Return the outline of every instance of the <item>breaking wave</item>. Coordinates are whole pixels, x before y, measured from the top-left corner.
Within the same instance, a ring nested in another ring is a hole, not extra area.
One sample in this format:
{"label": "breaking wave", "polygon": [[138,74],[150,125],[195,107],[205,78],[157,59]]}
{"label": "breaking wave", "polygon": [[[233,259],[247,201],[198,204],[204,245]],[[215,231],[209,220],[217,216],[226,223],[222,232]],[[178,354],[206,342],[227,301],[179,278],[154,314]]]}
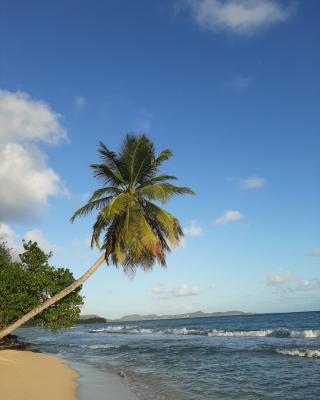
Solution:
{"label": "breaking wave", "polygon": [[320,358],[320,350],[318,349],[307,349],[303,350],[299,349],[294,349],[282,350],[278,349],[275,351],[279,354],[287,356],[305,357],[310,358]]}
{"label": "breaking wave", "polygon": [[289,338],[320,338],[320,330],[292,330],[280,328],[278,329],[257,330],[243,331],[209,330],[193,329],[184,327],[182,328],[169,329],[145,328],[141,328],[134,326],[106,326],[108,327],[90,330],[89,333],[125,334],[141,334],[143,335],[148,334],[171,335],[196,335],[218,337],[266,337]]}

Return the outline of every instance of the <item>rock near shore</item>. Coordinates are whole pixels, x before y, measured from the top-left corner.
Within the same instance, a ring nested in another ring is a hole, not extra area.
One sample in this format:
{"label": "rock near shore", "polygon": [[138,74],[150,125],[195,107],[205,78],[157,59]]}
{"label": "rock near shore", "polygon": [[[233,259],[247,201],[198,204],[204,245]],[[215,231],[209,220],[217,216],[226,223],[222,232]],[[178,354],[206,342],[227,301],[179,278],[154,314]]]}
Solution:
{"label": "rock near shore", "polygon": [[0,350],[6,350],[10,349],[11,350],[15,350],[32,351],[31,344],[20,341],[16,335],[9,335],[4,338],[0,340]]}

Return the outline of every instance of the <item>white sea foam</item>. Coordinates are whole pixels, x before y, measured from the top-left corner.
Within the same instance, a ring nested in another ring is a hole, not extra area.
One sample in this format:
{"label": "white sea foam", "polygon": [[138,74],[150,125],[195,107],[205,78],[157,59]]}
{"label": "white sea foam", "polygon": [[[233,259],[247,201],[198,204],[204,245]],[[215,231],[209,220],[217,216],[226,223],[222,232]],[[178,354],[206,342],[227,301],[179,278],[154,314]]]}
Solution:
{"label": "white sea foam", "polygon": [[320,337],[320,330],[305,330],[303,331],[292,331],[291,336],[291,337],[295,337],[312,338],[316,338]]}
{"label": "white sea foam", "polygon": [[246,337],[254,337],[254,336],[258,337],[262,337],[269,336],[271,335],[273,331],[271,330],[251,331],[224,331],[212,330],[214,331],[208,333],[208,336],[212,336],[233,337],[239,336]]}
{"label": "white sea foam", "polygon": [[70,344],[66,345],[69,347],[73,347],[89,349],[104,349],[119,348],[119,346],[117,345],[109,344],[105,343],[103,344]]}
{"label": "white sea foam", "polygon": [[120,346],[109,344],[93,344],[91,345],[83,346],[88,348],[91,349],[106,349],[117,348]]}
{"label": "white sea foam", "polygon": [[180,335],[198,335],[216,337],[267,337],[290,338],[288,337],[297,338],[320,338],[320,330],[289,330],[284,328],[260,330],[240,331],[210,330],[193,329],[184,327],[171,329],[147,328],[140,328],[136,326],[106,326],[108,327],[96,329],[89,331],[91,333],[130,334],[141,334]]}
{"label": "white sea foam", "polygon": [[320,358],[320,350],[318,349],[307,349],[303,350],[299,349],[291,349],[283,350],[277,349],[276,352],[283,355],[290,356],[304,357],[311,358]]}

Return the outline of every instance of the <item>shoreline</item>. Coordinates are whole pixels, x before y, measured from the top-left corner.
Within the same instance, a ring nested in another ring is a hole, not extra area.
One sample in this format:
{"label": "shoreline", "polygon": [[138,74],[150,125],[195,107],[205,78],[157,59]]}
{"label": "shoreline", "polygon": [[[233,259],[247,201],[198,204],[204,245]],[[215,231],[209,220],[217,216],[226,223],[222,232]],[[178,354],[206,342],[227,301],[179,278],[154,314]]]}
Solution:
{"label": "shoreline", "polygon": [[138,400],[138,398],[132,390],[128,386],[129,383],[115,373],[104,369],[103,370],[91,365],[74,361],[68,361],[67,362],[73,370],[77,371],[78,375],[76,380],[78,384],[77,391],[77,400]]}

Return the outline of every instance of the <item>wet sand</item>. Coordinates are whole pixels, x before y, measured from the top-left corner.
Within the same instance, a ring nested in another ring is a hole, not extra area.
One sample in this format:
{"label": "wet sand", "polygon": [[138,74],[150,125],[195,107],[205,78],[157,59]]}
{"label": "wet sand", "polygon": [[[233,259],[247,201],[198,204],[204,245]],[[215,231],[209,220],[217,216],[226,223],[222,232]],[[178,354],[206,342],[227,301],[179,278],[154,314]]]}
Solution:
{"label": "wet sand", "polygon": [[139,400],[126,384],[126,380],[111,372],[99,369],[92,366],[80,363],[72,362],[70,365],[80,374],[77,380],[79,386],[77,391],[79,400]]}

